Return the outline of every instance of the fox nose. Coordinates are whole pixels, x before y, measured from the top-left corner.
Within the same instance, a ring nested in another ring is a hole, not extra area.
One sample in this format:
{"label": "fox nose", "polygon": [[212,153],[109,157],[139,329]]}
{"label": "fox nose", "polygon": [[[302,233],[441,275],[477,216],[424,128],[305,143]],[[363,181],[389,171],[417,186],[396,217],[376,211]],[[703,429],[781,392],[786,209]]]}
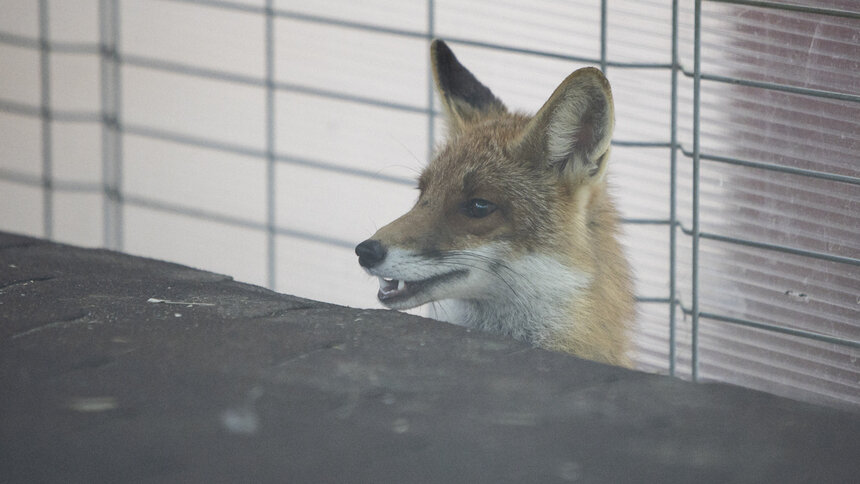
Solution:
{"label": "fox nose", "polygon": [[362,267],[371,268],[377,265],[385,259],[387,252],[386,248],[378,240],[366,240],[356,246],[355,251],[356,254],[359,258],[359,263]]}

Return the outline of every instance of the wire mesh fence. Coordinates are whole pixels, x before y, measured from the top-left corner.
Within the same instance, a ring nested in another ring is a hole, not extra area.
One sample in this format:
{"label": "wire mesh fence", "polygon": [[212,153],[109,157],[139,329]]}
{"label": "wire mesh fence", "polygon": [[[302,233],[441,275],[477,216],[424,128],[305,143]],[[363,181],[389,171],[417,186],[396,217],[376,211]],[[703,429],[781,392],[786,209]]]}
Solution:
{"label": "wire mesh fence", "polygon": [[[307,208],[299,185],[322,177],[332,181],[326,190],[336,199],[338,187],[368,184],[365,190],[397,192],[389,212],[405,211],[403,192],[414,184],[412,174],[386,170],[388,159],[408,153],[418,167],[429,159],[442,132],[425,53],[428,41],[438,35],[478,66],[473,70],[492,87],[496,81],[519,101],[544,98],[561,73],[587,63],[603,68],[616,89],[619,131],[613,143],[630,250],[640,278],[639,367],[691,378],[724,380],[810,400],[840,405],[860,404],[860,285],[860,167],[857,163],[860,73],[860,14],[850,2],[823,2],[816,6],[737,0],[626,2],[542,2],[500,7],[484,2],[373,2],[360,8],[334,1],[308,5],[275,1],[160,0],[156,1],[92,0],[95,35],[89,40],[65,40],[57,34],[68,11],[58,2],[1,1],[25,20],[0,22],[0,43],[9,62],[31,55],[38,63],[21,63],[21,85],[35,80],[36,92],[19,95],[5,72],[0,108],[6,124],[37,123],[38,139],[7,139],[0,164],[5,228],[61,239],[56,229],[81,217],[68,208],[68,196],[79,195],[98,198],[100,246],[145,254],[143,231],[128,219],[162,213],[244,231],[227,252],[246,249],[250,239],[263,265],[255,281],[274,289],[298,292],[310,274],[329,269],[303,260],[302,250],[347,253],[360,238],[348,230],[321,229],[316,220],[340,209],[337,205]],[[229,156],[224,171],[243,169],[257,177],[242,196],[254,200],[254,208],[220,209],[178,186],[173,197],[160,196],[164,178],[137,187],[153,160],[141,146],[151,141],[206,151],[206,158],[192,168],[193,151],[184,159],[187,180],[205,174],[218,155]],[[341,161],[341,153],[368,140],[362,128],[309,150],[295,149],[320,121],[323,134],[332,122],[318,114],[326,109],[345,118],[353,116],[403,124],[391,139],[373,142],[355,158],[403,143],[378,164]],[[245,24],[254,58],[228,52],[212,61],[175,54],[153,17],[176,14],[176,22],[212,22],[211,33],[174,42],[218,43],[212,49],[230,50],[219,27]],[[69,141],[57,133],[76,125],[98,130],[98,163],[88,179],[60,165]],[[97,72],[90,104],[59,101],[54,95],[66,57],[89,59]],[[222,103],[237,106],[216,129],[204,129],[170,109],[203,92],[201,104]],[[343,55],[378,45],[398,45],[399,63],[389,69]],[[302,59],[338,58],[331,70],[357,74],[328,77],[301,67]],[[233,88],[225,98],[206,94],[212,83]],[[16,205],[33,198],[38,217]],[[532,71],[508,72],[512,62],[524,63]],[[408,93],[390,85],[413,83]],[[317,37],[342,45],[335,49]],[[785,67],[803,61],[804,68]]]}

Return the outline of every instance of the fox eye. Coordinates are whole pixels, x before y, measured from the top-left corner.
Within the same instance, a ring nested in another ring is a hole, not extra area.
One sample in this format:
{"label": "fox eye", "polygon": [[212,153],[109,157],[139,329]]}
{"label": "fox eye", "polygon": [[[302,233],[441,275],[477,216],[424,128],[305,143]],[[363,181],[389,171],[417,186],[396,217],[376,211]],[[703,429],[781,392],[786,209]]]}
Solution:
{"label": "fox eye", "polygon": [[461,211],[470,218],[482,218],[487,216],[497,209],[496,205],[489,201],[483,199],[475,198],[463,203],[461,206]]}

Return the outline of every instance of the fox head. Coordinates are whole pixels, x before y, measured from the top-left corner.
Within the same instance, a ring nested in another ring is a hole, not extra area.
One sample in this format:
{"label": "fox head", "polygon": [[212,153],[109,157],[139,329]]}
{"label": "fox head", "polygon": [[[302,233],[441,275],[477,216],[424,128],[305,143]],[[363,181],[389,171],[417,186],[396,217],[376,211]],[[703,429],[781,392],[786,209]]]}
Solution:
{"label": "fox head", "polygon": [[[560,311],[567,311],[575,293],[586,294],[601,271],[602,257],[621,258],[614,250],[615,212],[605,192],[604,178],[614,123],[613,103],[609,83],[598,69],[583,67],[566,78],[534,116],[513,113],[459,61],[445,43],[437,39],[431,45],[431,58],[436,87],[443,108],[449,136],[418,179],[419,198],[413,208],[356,247],[360,265],[370,274],[379,277],[378,299],[389,308],[406,309],[434,301],[453,300],[480,306],[509,307],[548,304],[540,296],[559,294]],[[503,327],[503,323],[481,320],[472,312],[462,322],[496,329],[527,339],[541,339],[540,334]],[[514,311],[521,317],[529,318],[527,309]],[[497,319],[510,315],[494,314]]]}

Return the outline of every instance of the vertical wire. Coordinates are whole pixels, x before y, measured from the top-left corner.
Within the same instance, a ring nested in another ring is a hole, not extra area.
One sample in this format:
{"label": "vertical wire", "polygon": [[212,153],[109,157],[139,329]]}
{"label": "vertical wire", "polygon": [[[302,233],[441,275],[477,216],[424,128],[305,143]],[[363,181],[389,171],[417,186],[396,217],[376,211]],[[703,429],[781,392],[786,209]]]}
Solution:
{"label": "vertical wire", "polygon": [[103,245],[108,248],[114,248],[112,235],[113,231],[112,223],[110,190],[111,170],[112,139],[110,120],[113,109],[110,92],[112,84],[112,77],[110,72],[111,55],[112,49],[110,45],[112,36],[110,22],[112,16],[110,6],[111,0],[99,0],[99,31],[100,53],[100,99],[102,115],[101,151],[102,163],[103,221]]}
{"label": "vertical wire", "polygon": [[[435,121],[434,102],[435,98],[433,72],[432,71],[432,61],[428,58],[427,64],[428,68],[427,77],[428,82],[427,97],[428,120],[427,131],[428,140],[427,153],[427,163],[431,160],[434,152],[435,142]],[[428,39],[432,40],[435,36],[435,4],[434,0],[427,0],[427,22]]]}
{"label": "vertical wire", "polygon": [[123,247],[122,232],[121,161],[122,152],[119,121],[120,105],[120,73],[119,58],[117,53],[119,32],[119,0],[100,0],[99,12],[100,18],[100,52],[102,128],[102,170],[104,202],[103,209],[103,238],[105,247],[117,250]]}
{"label": "vertical wire", "polygon": [[[435,111],[435,81],[433,72],[432,60],[428,54],[427,58],[427,123],[427,133],[428,139],[426,164],[433,159],[435,148],[435,122],[436,118]],[[428,39],[432,42],[435,36],[435,0],[427,0],[427,23]],[[428,307],[422,314],[431,317],[439,317],[437,313],[438,304],[432,303]]]}
{"label": "vertical wire", "polygon": [[124,246],[123,194],[122,179],[123,155],[122,144],[123,140],[122,125],[122,104],[121,99],[122,77],[119,50],[121,36],[120,5],[120,0],[114,0],[112,15],[113,35],[112,42],[113,50],[112,54],[113,86],[113,93],[114,115],[112,121],[115,134],[113,161],[114,171],[114,178],[113,182],[115,189],[112,194],[114,201],[114,225],[116,245],[116,250],[122,250]]}
{"label": "vertical wire", "polygon": [[274,49],[274,19],[273,0],[266,0],[265,11],[265,66],[266,88],[266,185],[266,205],[267,219],[266,223],[267,257],[266,265],[267,277],[268,289],[275,290],[277,281],[276,276],[275,199],[275,115],[274,64],[275,60]]}
{"label": "vertical wire", "polygon": [[692,237],[692,311],[691,372],[692,380],[697,381],[699,377],[699,333],[699,254],[700,232],[699,202],[700,178],[700,131],[701,69],[701,34],[702,0],[695,0],[694,43],[694,73],[693,80],[694,84],[693,115],[693,150]]}
{"label": "vertical wire", "polygon": [[678,86],[679,59],[678,48],[679,11],[678,0],[673,0],[672,9],[672,63],[671,86],[670,179],[670,210],[669,241],[670,246],[669,263],[669,293],[669,375],[676,376],[677,351],[676,330],[676,297],[677,289],[676,285],[677,233],[677,154],[678,147],[677,136]]}
{"label": "vertical wire", "polygon": [[607,8],[607,0],[601,0],[601,27],[600,66],[601,70],[605,75],[607,68],[607,21],[608,17]]}
{"label": "vertical wire", "polygon": [[50,83],[50,53],[48,5],[46,0],[39,0],[38,7],[39,22],[38,26],[39,34],[40,83],[42,170],[41,180],[43,205],[42,210],[43,233],[44,237],[49,239],[53,237],[53,190],[52,157],[52,121]]}

